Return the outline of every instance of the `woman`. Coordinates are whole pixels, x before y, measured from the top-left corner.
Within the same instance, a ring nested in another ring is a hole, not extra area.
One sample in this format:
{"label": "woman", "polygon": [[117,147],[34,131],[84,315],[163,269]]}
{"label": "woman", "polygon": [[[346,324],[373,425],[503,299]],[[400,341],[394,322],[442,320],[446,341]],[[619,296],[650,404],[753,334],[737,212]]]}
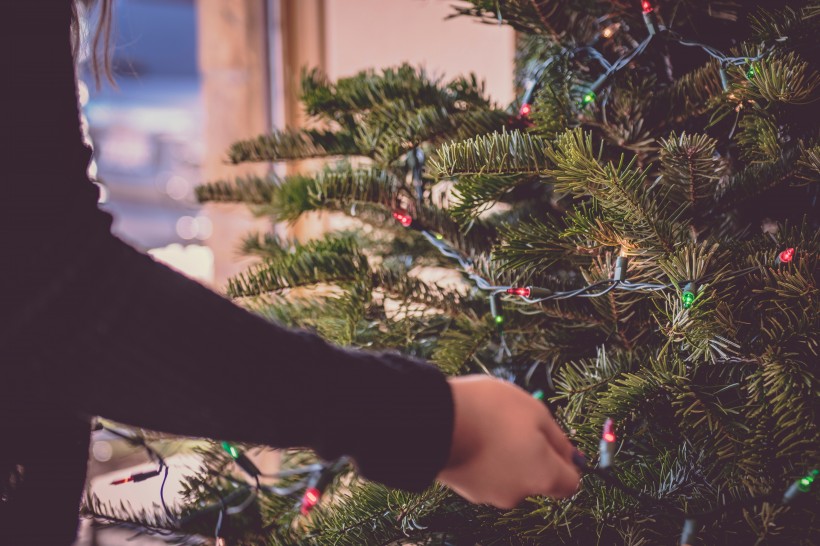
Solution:
{"label": "woman", "polygon": [[[99,415],[133,425],[172,433],[286,447],[301,446],[315,449],[322,457],[352,456],[364,477],[416,492],[438,479],[471,501],[510,507],[529,494],[571,495],[580,478],[571,461],[573,449],[544,406],[513,385],[486,377],[446,378],[429,365],[402,356],[339,349],[306,332],[292,331],[266,322],[138,252],[110,234],[111,217],[97,208],[97,188],[85,176],[90,153],[81,138],[71,31],[75,10],[70,0],[18,0],[5,8],[3,72],[11,80],[5,85],[0,210],[0,244],[4,260],[0,273],[0,365],[3,379],[0,406],[0,472],[0,537],[8,544],[70,544],[74,538],[87,457],[90,416]],[[103,11],[110,18],[110,0],[104,0]]]}

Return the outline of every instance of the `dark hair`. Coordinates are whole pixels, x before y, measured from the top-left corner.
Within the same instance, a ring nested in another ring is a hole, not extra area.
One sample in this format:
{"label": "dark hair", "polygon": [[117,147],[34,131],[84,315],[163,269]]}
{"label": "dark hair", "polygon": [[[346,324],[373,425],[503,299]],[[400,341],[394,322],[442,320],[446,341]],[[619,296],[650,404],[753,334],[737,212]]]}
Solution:
{"label": "dark hair", "polygon": [[97,88],[102,85],[102,73],[111,84],[115,85],[112,74],[110,49],[111,43],[113,0],[72,0],[72,9],[71,32],[72,50],[76,60],[78,56],[78,52],[82,42],[80,31],[79,12],[78,7],[80,3],[90,12],[95,5],[99,5],[99,13],[96,20],[97,25],[90,43],[90,56],[91,66]]}

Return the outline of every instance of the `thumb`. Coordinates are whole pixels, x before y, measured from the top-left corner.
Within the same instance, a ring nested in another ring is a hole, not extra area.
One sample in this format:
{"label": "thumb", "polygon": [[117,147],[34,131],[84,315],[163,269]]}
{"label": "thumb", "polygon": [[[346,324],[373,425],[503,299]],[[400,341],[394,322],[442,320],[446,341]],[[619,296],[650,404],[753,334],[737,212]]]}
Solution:
{"label": "thumb", "polygon": [[563,498],[571,496],[577,492],[580,481],[580,474],[575,465],[568,461],[550,445],[546,445],[549,455],[544,458],[544,464],[540,472],[541,478],[536,480],[537,490],[535,493],[556,498]]}
{"label": "thumb", "polygon": [[572,465],[572,458],[576,449],[567,437],[567,436],[557,423],[547,408],[542,406],[543,411],[541,419],[539,419],[539,429],[544,435],[553,448],[560,456],[565,461]]}

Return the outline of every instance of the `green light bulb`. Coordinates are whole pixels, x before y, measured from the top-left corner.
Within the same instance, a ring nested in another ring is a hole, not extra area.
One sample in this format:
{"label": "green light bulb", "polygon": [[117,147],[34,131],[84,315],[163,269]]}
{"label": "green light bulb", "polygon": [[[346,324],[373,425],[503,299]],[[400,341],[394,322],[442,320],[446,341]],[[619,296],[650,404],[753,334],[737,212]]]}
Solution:
{"label": "green light bulb", "polygon": [[583,105],[587,105],[595,101],[596,97],[596,95],[593,91],[589,91],[583,96],[582,101]]}
{"label": "green light bulb", "polygon": [[438,233],[433,234],[435,235],[436,240],[442,240],[444,236]]}
{"label": "green light bulb", "polygon": [[221,445],[222,445],[223,449],[233,458],[235,459],[239,457],[239,452],[236,447],[232,446],[230,443],[223,441]]}
{"label": "green light bulb", "polygon": [[697,286],[693,283],[688,283],[684,288],[681,297],[684,309],[688,309],[691,308],[696,298]]}
{"label": "green light bulb", "polygon": [[544,398],[544,393],[541,389],[534,391],[532,395],[535,399],[539,400],[543,400]]}
{"label": "green light bulb", "polygon": [[496,315],[494,318],[495,323],[500,325],[501,324],[505,321],[504,320],[503,316],[499,315]]}
{"label": "green light bulb", "polygon": [[751,79],[754,78],[754,77],[756,73],[755,68],[752,66],[750,66],[750,67],[746,73],[747,78]]}
{"label": "green light bulb", "polygon": [[798,487],[801,492],[808,492],[812,484],[815,480],[819,472],[816,468],[807,475],[800,479],[798,483]]}

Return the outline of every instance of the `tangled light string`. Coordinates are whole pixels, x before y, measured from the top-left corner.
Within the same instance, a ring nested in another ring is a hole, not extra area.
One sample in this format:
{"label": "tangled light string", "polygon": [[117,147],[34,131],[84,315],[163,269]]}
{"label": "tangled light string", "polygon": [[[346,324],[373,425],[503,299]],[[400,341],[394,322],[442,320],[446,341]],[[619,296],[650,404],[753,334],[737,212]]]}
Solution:
{"label": "tangled light string", "polygon": [[[571,57],[581,52],[586,52],[601,65],[604,71],[594,82],[582,89],[579,107],[583,108],[596,101],[597,93],[610,77],[627,66],[633,60],[644,52],[652,42],[661,39],[689,47],[697,47],[719,62],[719,70],[721,85],[724,91],[729,91],[729,81],[726,69],[732,66],[748,65],[746,72],[747,78],[753,78],[756,72],[752,63],[758,61],[770,53],[771,48],[767,48],[755,56],[729,56],[711,46],[684,37],[661,24],[652,4],[647,0],[642,0],[641,4],[644,22],[649,35],[635,47],[611,63],[593,46],[594,42],[569,50],[563,48],[563,52]],[[531,77],[527,80],[519,111],[519,117],[526,120],[533,111],[532,99],[541,78],[556,57],[552,56],[531,71]],[[620,24],[616,23],[605,28],[602,32],[602,37],[611,38],[614,34],[615,30]]]}
{"label": "tangled light string", "polygon": [[[112,486],[140,482],[162,475],[159,491],[160,502],[168,522],[168,527],[140,526],[153,534],[168,536],[185,535],[184,526],[209,514],[217,513],[214,535],[217,544],[225,543],[220,536],[224,518],[241,513],[254,503],[260,491],[279,496],[289,496],[303,489],[303,494],[296,506],[302,515],[308,515],[319,502],[323,493],[332,481],[350,462],[346,456],[328,463],[318,463],[270,474],[262,473],[245,453],[229,442],[222,442],[221,446],[237,465],[254,481],[253,485],[221,473],[210,471],[210,474],[236,485],[237,489],[224,496],[218,489],[202,483],[217,498],[217,502],[202,507],[183,516],[178,516],[169,508],[165,499],[165,488],[170,468],[164,459],[144,438],[98,423],[95,430],[105,430],[125,440],[135,446],[145,449],[150,459],[158,464],[157,470],[137,473],[113,481]],[[280,479],[302,475],[306,478],[286,487],[262,484],[260,478]],[[119,525],[133,526],[133,522],[128,522],[101,513],[101,517]]]}
{"label": "tangled light string", "polygon": [[[544,287],[495,285],[477,273],[472,260],[447,243],[442,235],[427,229],[404,209],[393,210],[393,216],[403,227],[418,231],[444,256],[455,260],[464,274],[473,281],[478,289],[490,293],[490,302],[494,320],[499,324],[503,322],[503,317],[499,321],[495,299],[500,295],[516,296],[529,305],[546,301],[567,299],[577,297],[591,298],[603,296],[616,289],[630,291],[643,291],[652,292],[677,289],[682,285],[681,299],[684,308],[691,308],[696,300],[699,283],[704,283],[713,278],[715,274],[710,274],[698,279],[691,279],[663,284],[659,283],[634,283],[626,279],[628,260],[626,256],[617,256],[612,277],[570,291],[555,291]],[[795,248],[788,248],[778,254],[775,263],[778,265],[792,262],[796,254]],[[725,280],[731,280],[759,270],[758,266],[753,266],[726,274]]]}
{"label": "tangled light string", "polygon": [[[776,492],[751,497],[722,504],[710,510],[698,512],[688,512],[678,508],[667,508],[660,512],[663,516],[674,520],[682,517],[684,521],[679,542],[680,546],[692,546],[697,538],[698,532],[703,525],[715,521],[724,515],[737,510],[765,503],[789,505],[804,494],[809,492],[813,483],[820,474],[820,470],[814,469],[797,479],[781,494]],[[581,452],[576,450],[573,455],[573,462],[583,473],[596,476],[609,486],[620,490],[637,500],[644,506],[656,506],[661,500],[625,484],[612,473],[616,448],[616,439],[614,423],[610,418],[605,420],[599,444],[598,463],[597,467],[591,466]]]}

